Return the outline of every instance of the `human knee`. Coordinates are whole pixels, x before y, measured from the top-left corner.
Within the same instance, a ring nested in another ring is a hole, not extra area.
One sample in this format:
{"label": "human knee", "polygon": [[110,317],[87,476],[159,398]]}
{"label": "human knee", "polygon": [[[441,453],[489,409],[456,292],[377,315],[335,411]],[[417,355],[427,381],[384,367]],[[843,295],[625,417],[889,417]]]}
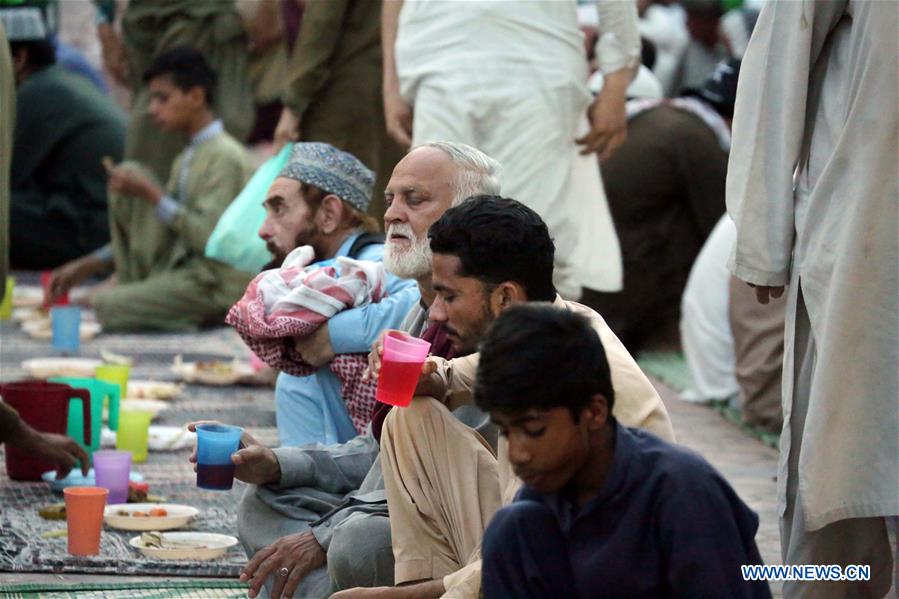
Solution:
{"label": "human knee", "polygon": [[405,408],[391,410],[384,421],[384,429],[388,435],[418,430],[424,427],[432,427],[433,423],[442,419],[441,409],[449,414],[445,407],[433,398],[427,397],[417,397]]}
{"label": "human knee", "polygon": [[328,569],[331,579],[338,590],[357,587],[393,586],[394,563],[391,542],[389,519],[385,516],[360,515],[349,517],[334,527],[328,551]]}

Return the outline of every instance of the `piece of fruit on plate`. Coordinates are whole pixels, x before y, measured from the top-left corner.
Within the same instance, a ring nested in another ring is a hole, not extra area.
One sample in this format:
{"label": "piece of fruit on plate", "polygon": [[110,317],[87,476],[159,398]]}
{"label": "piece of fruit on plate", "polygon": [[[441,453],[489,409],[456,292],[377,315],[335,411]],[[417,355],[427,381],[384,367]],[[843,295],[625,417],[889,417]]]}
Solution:
{"label": "piece of fruit on plate", "polygon": [[38,510],[38,514],[43,518],[47,520],[66,520],[66,508],[64,503],[57,503],[41,506]]}

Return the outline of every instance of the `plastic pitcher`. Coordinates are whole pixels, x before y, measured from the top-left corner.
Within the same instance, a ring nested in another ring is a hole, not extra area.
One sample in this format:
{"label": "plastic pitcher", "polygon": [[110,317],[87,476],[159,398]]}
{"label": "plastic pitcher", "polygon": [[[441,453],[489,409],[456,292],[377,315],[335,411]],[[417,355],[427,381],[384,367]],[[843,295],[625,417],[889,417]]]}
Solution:
{"label": "plastic pitcher", "polygon": [[[16,410],[24,422],[38,431],[64,435],[66,432],[70,401],[76,399],[81,401],[83,423],[86,423],[83,438],[84,445],[89,445],[91,441],[91,411],[90,392],[85,389],[74,389],[68,385],[49,382],[18,381],[0,385],[0,395],[6,403]],[[56,465],[52,462],[35,458],[11,444],[5,445],[7,471],[10,478],[16,480],[40,480],[43,472],[54,469]]]}
{"label": "plastic pitcher", "polygon": [[[90,429],[92,433],[90,446],[82,446],[89,454],[100,449],[100,438],[104,405],[108,398],[108,405],[109,417],[108,422],[110,430],[118,430],[120,401],[120,390],[119,385],[91,378],[57,377],[48,380],[55,382],[66,384],[74,388],[82,388],[90,391],[91,417]],[[82,416],[76,405],[70,404],[67,431],[67,435],[79,442],[84,437]]]}

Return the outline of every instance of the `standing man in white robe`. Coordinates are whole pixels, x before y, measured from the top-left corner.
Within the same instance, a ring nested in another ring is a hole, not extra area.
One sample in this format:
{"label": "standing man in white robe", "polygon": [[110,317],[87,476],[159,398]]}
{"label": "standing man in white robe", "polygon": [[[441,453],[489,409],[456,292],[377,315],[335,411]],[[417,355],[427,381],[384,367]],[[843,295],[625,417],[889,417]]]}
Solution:
{"label": "standing man in white robe", "polygon": [[899,2],[870,0],[805,0],[765,4],[744,58],[737,96],[727,188],[727,206],[739,229],[731,272],[754,286],[760,303],[788,291],[783,378],[783,427],[778,492],[783,557],[786,564],[864,564],[871,566],[870,581],[786,582],[783,597],[885,597],[896,578],[896,523],[899,512],[899,389],[897,383],[899,328],[897,189],[897,27]]}
{"label": "standing man in white robe", "polygon": [[627,89],[641,58],[635,1],[597,0],[599,15],[597,59],[606,82],[595,102],[586,87],[587,67],[575,1],[481,0],[461,3],[451,0],[390,0],[383,3],[382,30],[385,116],[389,134],[405,147],[439,139],[463,142],[482,149],[503,164],[503,190],[535,210],[546,222],[557,246],[554,282],[560,294],[572,300],[580,297],[583,287],[601,291],[619,291],[623,280],[620,250],[595,160],[589,153],[598,152],[601,159],[610,155],[626,138],[625,98]]}

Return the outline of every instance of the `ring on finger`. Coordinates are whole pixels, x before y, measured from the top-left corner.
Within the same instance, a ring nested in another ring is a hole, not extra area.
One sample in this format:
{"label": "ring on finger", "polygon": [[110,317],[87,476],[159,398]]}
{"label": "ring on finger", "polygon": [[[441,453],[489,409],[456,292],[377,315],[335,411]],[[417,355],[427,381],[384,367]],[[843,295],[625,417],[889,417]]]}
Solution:
{"label": "ring on finger", "polygon": [[287,567],[283,567],[278,570],[279,575],[282,577],[286,577],[289,573],[289,569]]}

